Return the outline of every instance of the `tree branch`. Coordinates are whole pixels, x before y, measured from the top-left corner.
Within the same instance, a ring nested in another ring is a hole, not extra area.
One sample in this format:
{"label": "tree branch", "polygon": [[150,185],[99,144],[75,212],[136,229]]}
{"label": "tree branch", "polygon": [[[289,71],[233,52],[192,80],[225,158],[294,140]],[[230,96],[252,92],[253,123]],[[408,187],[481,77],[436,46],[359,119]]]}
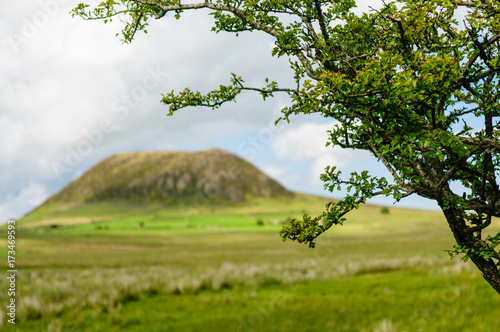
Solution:
{"label": "tree branch", "polygon": [[167,13],[172,11],[200,9],[207,8],[216,11],[224,11],[229,12],[233,14],[237,17],[243,22],[249,25],[253,28],[267,33],[268,34],[277,38],[280,34],[274,29],[263,25],[257,21],[249,19],[247,15],[239,9],[232,6],[219,4],[215,4],[208,2],[192,4],[165,5],[160,2],[156,1],[153,3],[158,6],[162,10],[155,18],[161,18]]}
{"label": "tree branch", "polygon": [[392,166],[388,161],[387,159],[383,157],[375,146],[371,141],[366,142],[370,148],[370,150],[374,153],[376,157],[380,159],[384,165],[389,171],[394,178],[397,183],[401,183],[402,184],[404,182],[400,177]]}
{"label": "tree branch", "polygon": [[318,20],[323,38],[327,44],[329,40],[329,35],[327,31],[326,26],[324,19],[323,13],[321,7],[320,1],[318,0],[314,0],[314,3],[316,11],[318,18]]}
{"label": "tree branch", "polygon": [[396,19],[395,17],[390,14],[386,14],[385,17],[397,24],[403,45],[404,50],[406,54],[409,54],[410,53],[410,49],[408,43],[402,22],[400,19]]}
{"label": "tree branch", "polygon": [[489,150],[492,152],[500,152],[500,143],[499,141],[495,139],[482,138],[475,138],[459,136],[458,137],[462,142],[480,149],[484,151],[485,150]]}

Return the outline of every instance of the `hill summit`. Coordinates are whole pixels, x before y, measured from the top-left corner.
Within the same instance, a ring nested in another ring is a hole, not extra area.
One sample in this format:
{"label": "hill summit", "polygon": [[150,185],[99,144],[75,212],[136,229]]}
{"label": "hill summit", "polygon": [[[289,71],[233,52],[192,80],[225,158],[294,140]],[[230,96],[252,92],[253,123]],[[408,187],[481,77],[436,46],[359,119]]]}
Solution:
{"label": "hill summit", "polygon": [[269,198],[284,196],[293,196],[293,193],[287,190],[280,184],[263,173],[250,163],[230,153],[217,149],[211,149],[198,152],[186,152],[182,151],[172,152],[165,151],[159,152],[129,152],[116,154],[99,163],[45,202],[42,206],[59,203],[124,202],[143,204],[152,203],[175,203],[202,197],[215,201],[238,202],[254,196]]}

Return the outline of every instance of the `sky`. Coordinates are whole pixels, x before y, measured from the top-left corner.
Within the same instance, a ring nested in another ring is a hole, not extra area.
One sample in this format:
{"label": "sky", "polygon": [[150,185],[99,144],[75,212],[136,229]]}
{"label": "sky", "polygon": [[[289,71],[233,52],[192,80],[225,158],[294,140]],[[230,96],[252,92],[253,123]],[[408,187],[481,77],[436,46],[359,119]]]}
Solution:
{"label": "sky", "polygon": [[[185,150],[196,151],[211,148],[220,148],[244,158],[291,190],[336,198],[343,194],[324,191],[319,175],[327,165],[336,165],[345,173],[367,169],[378,175],[390,176],[369,153],[326,147],[327,131],[333,124],[332,120],[312,115],[293,117],[290,123],[274,124],[281,108],[288,104],[288,97],[279,95],[264,102],[258,94],[247,92],[240,95],[237,102],[228,104],[217,110],[199,108],[183,109],[169,118],[167,106],[160,104],[161,94],[187,87],[205,92],[222,84],[228,84],[231,72],[243,77],[248,84],[262,86],[266,77],[288,86],[293,85],[292,74],[286,58],[272,58],[273,40],[261,33],[242,33],[237,37],[231,34],[210,32],[213,22],[207,11],[185,12],[179,21],[169,17],[151,22],[147,35],[140,32],[131,45],[122,44],[116,33],[120,31],[121,23],[88,22],[68,14],[77,2],[65,0],[43,0],[36,2],[4,1],[0,3],[0,96],[0,130],[4,141],[0,148],[0,222],[23,216],[103,159],[115,153],[129,151]],[[410,197],[396,205],[401,207],[434,208],[433,203],[426,200]],[[392,206],[395,200],[381,198],[371,203]],[[373,1],[359,2],[360,11],[375,5]]]}

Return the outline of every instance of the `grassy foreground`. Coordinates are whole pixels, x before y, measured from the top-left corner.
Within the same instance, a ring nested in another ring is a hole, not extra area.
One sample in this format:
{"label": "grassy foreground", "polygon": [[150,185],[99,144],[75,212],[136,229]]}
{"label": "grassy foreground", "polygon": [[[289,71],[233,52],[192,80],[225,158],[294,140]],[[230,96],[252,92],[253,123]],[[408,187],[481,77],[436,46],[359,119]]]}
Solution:
{"label": "grassy foreground", "polygon": [[[391,209],[389,214],[382,214],[380,207],[365,206],[352,214],[344,226],[331,231],[320,239],[316,249],[279,240],[280,222],[307,211],[320,212],[324,201],[304,196],[288,202],[260,202],[257,209],[255,205],[224,207],[196,206],[166,209],[148,207],[140,210],[98,205],[49,212],[41,211],[18,222],[16,238],[17,291],[16,326],[8,323],[4,304],[8,302],[6,278],[0,279],[0,320],[3,331],[496,331],[500,316],[500,298],[470,265],[449,258],[444,250],[452,248],[453,239],[439,212]],[[0,249],[6,262],[7,245],[4,231]]]}

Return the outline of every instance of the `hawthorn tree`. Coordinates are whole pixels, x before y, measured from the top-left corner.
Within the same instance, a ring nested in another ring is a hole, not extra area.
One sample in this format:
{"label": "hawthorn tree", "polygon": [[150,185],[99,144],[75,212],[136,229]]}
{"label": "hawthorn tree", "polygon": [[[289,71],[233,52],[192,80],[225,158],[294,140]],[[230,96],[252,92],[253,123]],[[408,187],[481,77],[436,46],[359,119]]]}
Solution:
{"label": "hawthorn tree", "polygon": [[241,77],[233,73],[227,85],[222,85],[207,94],[189,90],[164,94],[162,102],[169,106],[169,115],[187,106],[202,106],[217,108],[226,102],[233,101],[244,90],[257,91],[265,99],[277,93],[289,94],[291,103],[282,110],[282,120],[288,120],[289,115],[317,113],[337,121],[329,133],[329,144],[344,148],[368,150],[390,171],[392,178],[374,177],[367,170],[344,177],[334,166],[328,167],[321,177],[327,189],[332,192],[346,187],[349,194],[339,202],[327,204],[323,214],[313,217],[305,214],[301,220],[292,220],[279,232],[284,240],[289,239],[314,246],[314,239],[334,225],[342,224],[347,213],[376,195],[391,196],[397,201],[414,194],[437,201],[457,242],[450,255],[462,254],[463,259],[471,259],[492,287],[500,294],[500,233],[494,235],[487,232],[500,214],[499,162],[500,144],[500,97],[499,81],[500,67],[500,0],[407,0],[384,4],[381,9],[359,15],[353,14],[354,0],[323,1],[319,0],[207,0],[197,3],[184,3],[179,0],[107,0],[92,8],[84,4],[78,5],[71,13],[88,20],[110,20],[117,16],[123,19],[124,27],[121,33],[125,43],[130,43],[138,31],[146,31],[149,20],[174,17],[178,19],[185,11],[207,9],[214,18],[213,31],[235,33],[246,31],[259,31],[275,38],[274,57],[288,57],[295,81],[292,87],[283,87],[268,79],[260,87],[248,86]]}

